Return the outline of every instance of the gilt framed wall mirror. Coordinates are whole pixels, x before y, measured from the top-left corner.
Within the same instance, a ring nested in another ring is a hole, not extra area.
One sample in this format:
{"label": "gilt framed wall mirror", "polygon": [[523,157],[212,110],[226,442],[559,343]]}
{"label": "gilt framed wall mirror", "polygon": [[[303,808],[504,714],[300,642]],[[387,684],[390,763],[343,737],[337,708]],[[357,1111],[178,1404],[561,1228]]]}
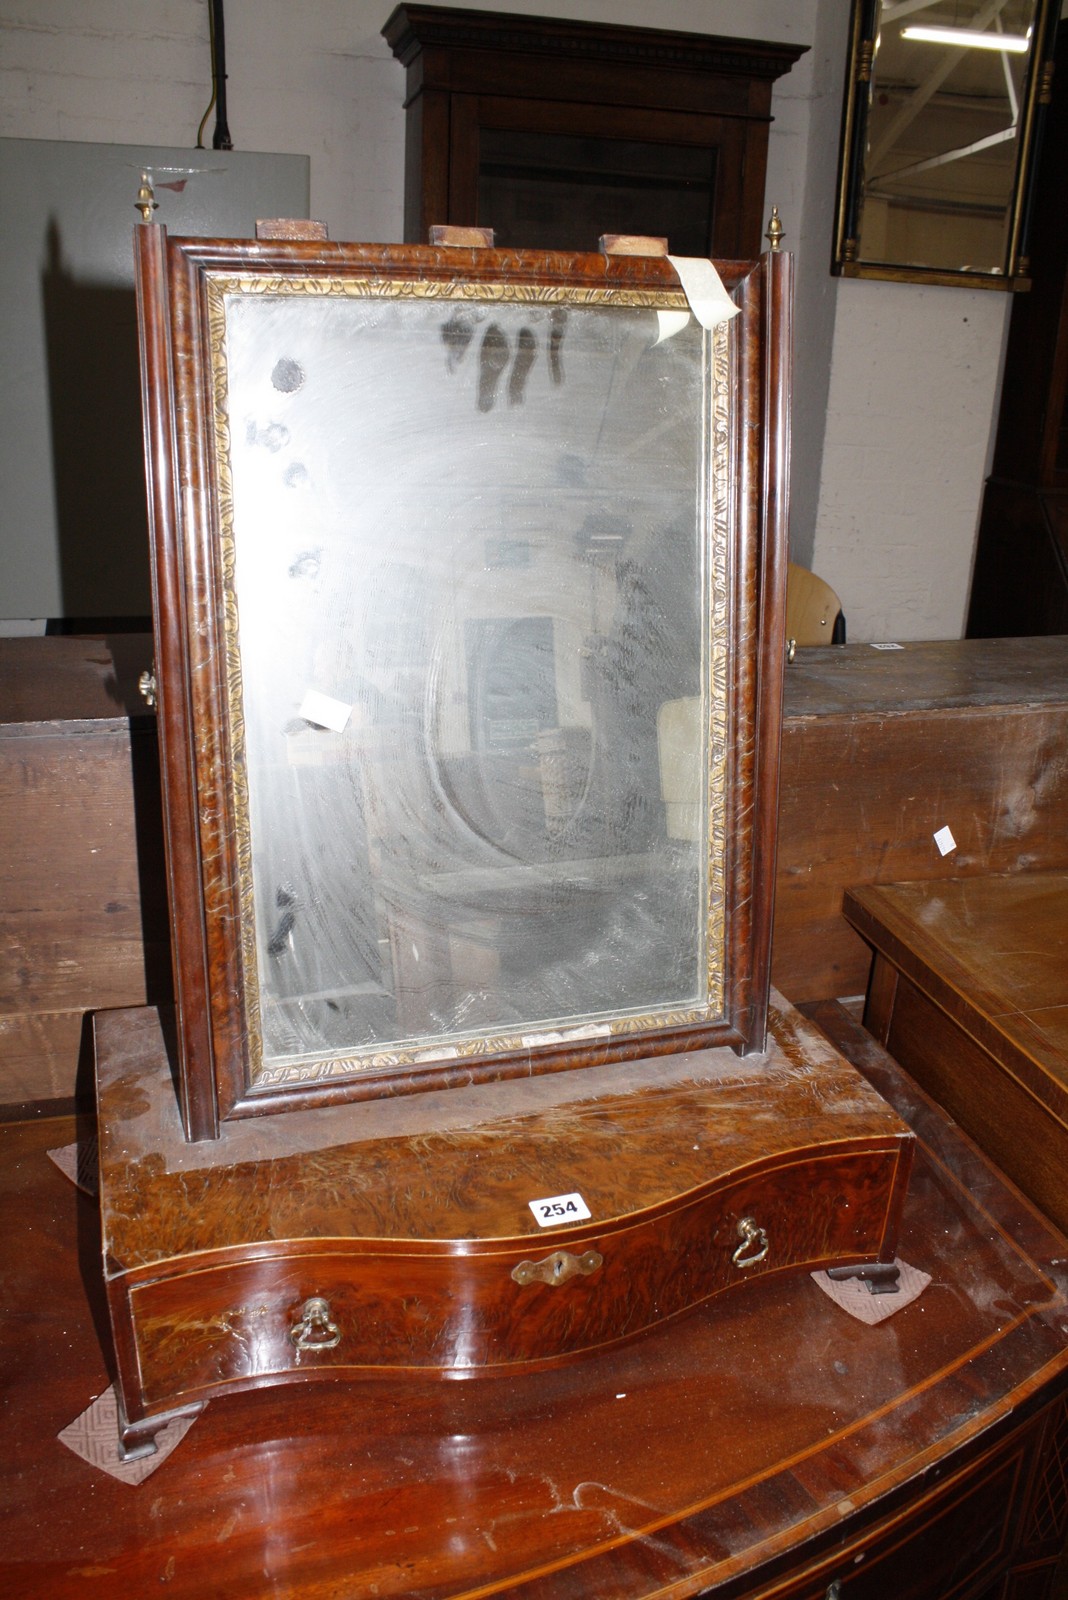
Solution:
{"label": "gilt framed wall mirror", "polygon": [[841,275],[1004,289],[1027,287],[1031,189],[1045,113],[1051,95],[1053,42],[1060,6],[1053,0],[854,0],[844,104],[833,270]]}
{"label": "gilt framed wall mirror", "polygon": [[781,655],[788,259],[720,266],[735,316],[704,326],[667,258],[439,248],[173,240],[151,225],[139,230],[139,288],[154,559],[158,674],[177,991],[180,1098],[188,1137],[212,1137],[222,1118],[720,1044],[761,1049],[766,1006]]}

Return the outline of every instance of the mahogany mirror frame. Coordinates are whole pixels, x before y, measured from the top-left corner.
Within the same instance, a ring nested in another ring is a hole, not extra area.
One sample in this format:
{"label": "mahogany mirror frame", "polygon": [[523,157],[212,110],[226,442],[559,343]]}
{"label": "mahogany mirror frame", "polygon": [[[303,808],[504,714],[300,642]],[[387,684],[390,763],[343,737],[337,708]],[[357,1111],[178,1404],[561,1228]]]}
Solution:
{"label": "mahogany mirror frame", "polygon": [[729,403],[724,442],[729,467],[723,701],[725,737],[722,1006],[718,1017],[587,1039],[565,1038],[466,1056],[379,1067],[350,1077],[258,1089],[249,1064],[247,970],[241,953],[241,845],[230,774],[239,745],[227,683],[227,593],[221,537],[226,489],[213,421],[211,296],[221,278],[417,280],[441,288],[462,279],[466,295],[488,286],[526,285],[577,296],[620,290],[654,304],[679,303],[679,280],[669,259],[657,255],[561,254],[441,247],[167,238],[164,228],[148,224],[137,230],[138,297],[153,574],[159,728],[177,1013],[177,1087],[185,1134],[194,1140],[217,1137],[223,1119],[480,1082],[723,1045],[744,1053],[764,1049],[767,1016],[781,709],[789,442],[790,258],[774,252],[755,262],[717,262],[718,272],[739,313],[725,326]]}

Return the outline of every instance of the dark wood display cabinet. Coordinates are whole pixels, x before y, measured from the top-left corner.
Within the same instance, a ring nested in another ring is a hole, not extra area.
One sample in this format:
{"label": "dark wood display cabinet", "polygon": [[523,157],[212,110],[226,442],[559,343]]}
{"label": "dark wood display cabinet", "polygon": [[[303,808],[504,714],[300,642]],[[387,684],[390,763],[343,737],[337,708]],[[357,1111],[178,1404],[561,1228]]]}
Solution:
{"label": "dark wood display cabinet", "polygon": [[744,259],[759,254],[766,217],[764,189],[773,86],[808,48],[787,43],[431,5],[402,4],[393,11],[382,32],[406,72],[405,238],[422,242],[434,223],[493,226],[498,243],[529,248],[589,250],[602,232],[666,236],[680,254]]}

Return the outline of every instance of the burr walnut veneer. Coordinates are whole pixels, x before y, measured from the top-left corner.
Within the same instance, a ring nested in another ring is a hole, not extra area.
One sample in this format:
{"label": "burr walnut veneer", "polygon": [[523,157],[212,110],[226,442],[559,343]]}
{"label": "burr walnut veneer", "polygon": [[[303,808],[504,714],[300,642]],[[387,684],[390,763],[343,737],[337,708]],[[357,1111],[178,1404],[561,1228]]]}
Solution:
{"label": "burr walnut veneer", "polygon": [[[468,1376],[551,1362],[617,1345],[755,1276],[892,1259],[913,1145],[897,1115],[792,1007],[776,1002],[768,1050],[744,1059],[725,1048],[645,1062],[538,1077],[502,1096],[494,1085],[232,1124],[216,1143],[189,1146],[182,1139],[158,1014],[150,1008],[97,1016],[104,1256],[130,1440],[158,1424],[159,1415],[256,1382],[388,1370]],[[578,1193],[593,1215],[572,1222],[562,1204],[547,1231],[535,1200]]]}

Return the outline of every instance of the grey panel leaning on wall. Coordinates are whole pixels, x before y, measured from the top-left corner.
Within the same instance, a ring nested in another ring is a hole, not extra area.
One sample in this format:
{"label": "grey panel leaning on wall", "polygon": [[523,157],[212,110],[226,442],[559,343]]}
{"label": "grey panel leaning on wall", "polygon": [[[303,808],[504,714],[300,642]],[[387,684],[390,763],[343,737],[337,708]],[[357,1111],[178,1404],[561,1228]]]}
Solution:
{"label": "grey panel leaning on wall", "polygon": [[0,619],[147,617],[150,605],[132,246],[142,172],[149,172],[157,205],[152,217],[175,234],[251,237],[258,217],[308,217],[310,160],[305,156],[0,138],[0,216],[4,233],[0,259],[0,569]]}

